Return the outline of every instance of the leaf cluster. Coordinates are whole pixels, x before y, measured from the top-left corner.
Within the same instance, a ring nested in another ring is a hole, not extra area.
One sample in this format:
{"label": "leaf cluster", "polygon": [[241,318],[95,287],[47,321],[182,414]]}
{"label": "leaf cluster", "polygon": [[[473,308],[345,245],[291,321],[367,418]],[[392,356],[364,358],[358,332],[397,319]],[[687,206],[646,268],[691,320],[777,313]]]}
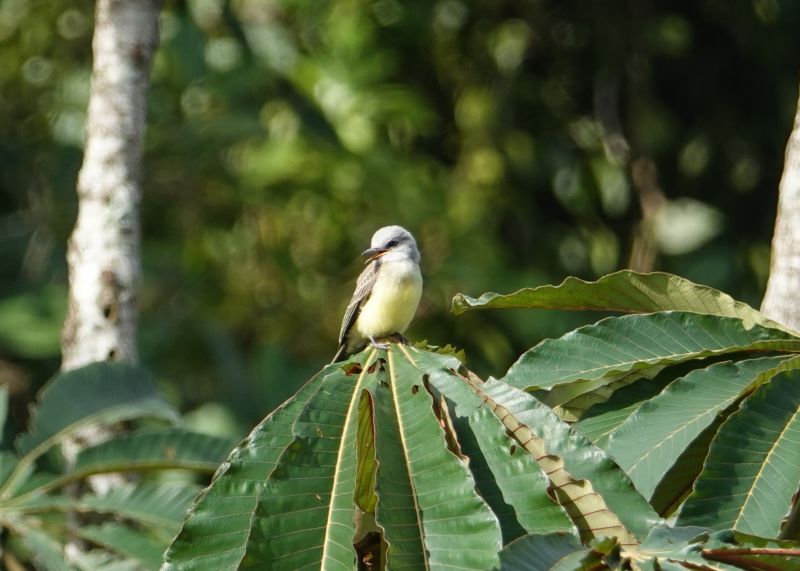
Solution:
{"label": "leaf cluster", "polygon": [[796,446],[800,403],[800,337],[725,294],[668,274],[639,274],[625,270],[591,283],[571,279],[560,286],[524,290],[507,296],[457,297],[456,308],[548,307],[626,311],[538,345],[523,354],[502,379],[481,380],[452,354],[393,344],[388,350],[369,349],[346,362],[328,365],[285,404],[267,417],[233,453],[192,507],[181,531],[166,553],[164,570],[253,568],[386,569],[649,569],[676,568],[729,569],[798,568],[798,508],[794,497],[800,483],[800,449]]}
{"label": "leaf cluster", "polygon": [[[163,480],[153,476],[168,469],[204,473],[213,473],[232,444],[230,440],[189,431],[176,426],[177,414],[159,395],[149,375],[139,367],[120,363],[97,363],[55,376],[43,389],[32,414],[28,431],[17,438],[14,447],[0,450],[0,526],[3,568],[20,569],[23,562],[31,562],[46,571],[89,570],[158,569],[164,549],[179,529],[184,512],[200,488],[192,479]],[[147,424],[82,449],[71,463],[60,461],[59,444],[98,423],[109,424],[123,422]],[[103,493],[93,491],[85,482],[96,474],[122,473],[130,476]],[[0,427],[6,422],[8,397],[6,389],[0,390]],[[75,551],[73,558],[65,559],[65,546],[78,541],[93,548]]]}

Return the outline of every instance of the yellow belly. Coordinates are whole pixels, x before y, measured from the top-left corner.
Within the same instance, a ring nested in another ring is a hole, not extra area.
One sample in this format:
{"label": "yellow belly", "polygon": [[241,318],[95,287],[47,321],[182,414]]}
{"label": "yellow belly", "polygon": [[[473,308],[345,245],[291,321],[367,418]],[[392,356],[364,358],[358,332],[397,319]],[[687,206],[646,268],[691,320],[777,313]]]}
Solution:
{"label": "yellow belly", "polygon": [[422,279],[417,265],[412,263],[395,262],[383,265],[369,298],[363,306],[354,325],[355,331],[363,338],[376,338],[404,332],[410,323],[416,311],[422,292]]}

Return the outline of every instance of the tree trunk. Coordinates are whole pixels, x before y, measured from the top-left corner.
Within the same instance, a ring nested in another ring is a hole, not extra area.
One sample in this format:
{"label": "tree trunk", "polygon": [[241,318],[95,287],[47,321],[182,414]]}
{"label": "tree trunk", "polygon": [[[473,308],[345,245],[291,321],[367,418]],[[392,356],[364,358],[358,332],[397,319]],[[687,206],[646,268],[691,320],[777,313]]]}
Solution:
{"label": "tree trunk", "polygon": [[136,289],[140,274],[139,248],[140,244],[139,214],[141,167],[150,66],[158,39],[157,23],[160,0],[97,0],[93,47],[94,60],[87,120],[85,153],[78,179],[79,208],[77,221],[68,246],[69,286],[69,306],[62,334],[62,370],[69,370],[95,361],[112,360],[137,361],[136,334],[137,321]]}
{"label": "tree trunk", "polygon": [[793,128],[786,149],[784,169],[779,188],[778,210],[772,244],[770,272],[766,293],[762,302],[761,311],[768,317],[796,330],[800,330],[800,98],[799,100]]}
{"label": "tree trunk", "polygon": [[[140,276],[140,241],[139,206],[141,195],[141,169],[150,67],[158,39],[158,16],[161,0],[97,0],[93,44],[93,65],[87,118],[85,151],[77,185],[79,204],[77,221],[68,245],[69,289],[68,310],[62,333],[62,371],[70,370],[96,361],[113,360],[137,361],[136,331],[137,327],[136,290]],[[111,428],[95,425],[80,431],[64,442],[62,449],[67,464],[73,464],[79,451],[86,446],[105,439],[111,434]],[[93,476],[88,483],[94,491],[102,494],[121,481],[122,476]],[[76,539],[67,545],[65,557],[73,562],[84,546]],[[81,526],[76,513],[70,516],[72,527]]]}

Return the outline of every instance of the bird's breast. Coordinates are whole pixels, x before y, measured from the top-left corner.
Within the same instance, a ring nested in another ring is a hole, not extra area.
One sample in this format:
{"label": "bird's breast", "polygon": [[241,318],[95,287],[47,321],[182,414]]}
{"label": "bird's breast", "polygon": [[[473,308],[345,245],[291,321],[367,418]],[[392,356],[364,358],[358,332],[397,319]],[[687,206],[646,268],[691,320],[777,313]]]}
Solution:
{"label": "bird's breast", "polygon": [[382,264],[368,300],[364,304],[358,317],[355,326],[359,333],[366,337],[379,337],[404,332],[412,319],[417,308],[422,293],[422,280],[418,265],[410,261],[399,261]]}

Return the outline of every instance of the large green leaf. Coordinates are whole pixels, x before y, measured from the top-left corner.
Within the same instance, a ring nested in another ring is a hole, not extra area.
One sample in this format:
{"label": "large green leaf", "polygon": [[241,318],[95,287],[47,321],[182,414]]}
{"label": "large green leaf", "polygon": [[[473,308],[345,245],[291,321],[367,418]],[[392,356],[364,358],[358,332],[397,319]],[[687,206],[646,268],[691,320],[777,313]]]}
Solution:
{"label": "large green leaf", "polygon": [[236,443],[231,438],[214,436],[180,428],[145,430],[120,435],[102,443],[82,450],[77,457],[73,471],[80,476],[103,472],[172,469],[185,469],[203,472],[214,472]]}
{"label": "large green leaf", "polygon": [[177,421],[177,413],[163,400],[149,374],[141,367],[131,364],[119,362],[98,362],[58,375],[47,384],[39,394],[37,407],[32,410],[29,432],[17,439],[17,445],[21,453],[25,454],[51,444],[54,440],[67,434],[80,426],[100,421],[107,422],[146,416],[153,416]]}
{"label": "large green leaf", "polygon": [[746,360],[735,363],[727,362],[715,364],[705,369],[696,370],[674,382],[657,396],[649,400],[609,435],[607,450],[631,478],[640,492],[649,498],[664,475],[697,436],[716,419],[717,415],[747,392],[770,378],[781,370],[798,366],[800,357],[777,356]]}
{"label": "large green leaf", "polygon": [[584,539],[613,535],[620,537],[623,543],[630,544],[645,536],[650,527],[658,520],[658,516],[636,490],[627,476],[602,450],[594,446],[586,437],[560,420],[552,410],[527,393],[496,380],[491,379],[477,388],[487,403],[526,449],[535,451],[537,460],[551,479],[556,495],[573,518]]}
{"label": "large green leaf", "polygon": [[56,511],[107,514],[136,521],[140,523],[161,528],[166,532],[165,541],[170,540],[179,529],[186,510],[199,491],[199,486],[189,483],[143,483],[139,484],[125,483],[113,488],[103,495],[88,494],[75,498],[67,496],[42,495],[23,501],[14,501],[5,508],[27,514],[51,511]]}
{"label": "large green leaf", "polygon": [[11,475],[0,490],[0,498],[7,498],[13,491],[14,485],[22,478],[33,461],[50,447],[79,428],[95,423],[111,423],[132,418],[151,417],[177,421],[177,414],[160,396],[150,376],[140,367],[125,363],[100,362],[57,375],[40,392],[38,406],[33,409],[29,432],[17,438],[17,446],[24,456]]}
{"label": "large green leaf", "polygon": [[466,379],[454,373],[459,363],[453,359],[428,353],[415,356],[416,362],[428,376],[430,384],[443,399],[456,434],[460,451],[469,458],[469,467],[475,479],[477,488],[499,519],[505,544],[527,533],[566,532],[576,534],[576,529],[565,512],[549,496],[550,481],[535,459],[509,434],[507,428],[485,403],[479,390]]}
{"label": "large green leaf", "polygon": [[280,455],[293,439],[292,426],[311,397],[320,390],[326,374],[338,368],[332,366],[325,369],[306,383],[296,394],[264,419],[237,448],[233,450],[228,459],[219,469],[211,484],[199,497],[190,510],[183,528],[165,554],[164,571],[213,569],[221,571],[237,569],[243,556],[259,494],[265,480],[275,466]]}
{"label": "large green leaf", "polygon": [[682,507],[678,520],[680,524],[707,526],[716,529],[729,528],[764,537],[778,537],[781,521],[790,508],[793,495],[800,485],[800,371],[795,370],[778,375],[746,400],[738,411],[729,417],[720,429],[712,445],[702,473],[695,484],[694,491]]}
{"label": "large green leaf", "polygon": [[36,528],[17,523],[14,529],[26,547],[31,551],[33,559],[37,564],[37,569],[44,571],[73,571],[72,567],[65,561],[61,543],[44,531]]}
{"label": "large green leaf", "polygon": [[629,384],[615,391],[607,401],[599,403],[588,409],[573,426],[578,429],[596,445],[602,448],[607,444],[609,435],[644,403],[659,393],[680,375],[674,372],[680,365],[669,368],[647,382],[637,382]]}
{"label": "large green leaf", "polygon": [[[379,499],[376,520],[385,530],[389,549],[387,557],[391,570],[409,565],[428,569],[487,569],[495,563],[502,541],[497,519],[475,490],[475,482],[463,461],[449,451],[439,421],[433,411],[432,396],[425,386],[426,376],[437,370],[429,367],[421,368],[405,354],[395,357],[394,353],[388,353],[388,382],[376,384],[371,390],[375,402],[376,428],[379,441],[377,482]],[[411,490],[411,496],[389,498],[403,490]],[[413,531],[414,537],[400,528],[406,525]],[[402,479],[397,487],[393,483],[395,478]],[[389,429],[382,435],[384,427]]]}
{"label": "large green leaf", "polygon": [[593,325],[579,328],[558,339],[546,340],[522,355],[502,380],[515,387],[529,389],[549,389],[543,401],[552,406],[556,406],[615,381],[632,375],[638,378],[654,367],[713,356],[745,351],[800,351],[800,339],[782,331],[757,325],[747,327],[740,319],[681,312],[665,312],[647,315],[631,315],[604,319]]}
{"label": "large green leaf", "polygon": [[353,545],[357,464],[355,439],[361,390],[374,380],[374,374],[368,374],[371,359],[376,355],[374,349],[357,379],[353,379],[343,368],[335,367],[335,372],[326,376],[320,390],[311,397],[292,427],[294,438],[278,459],[262,490],[254,516],[241,569],[299,569],[312,566],[322,569],[351,569],[355,565],[356,553]]}
{"label": "large green leaf", "polygon": [[532,288],[525,288],[511,294],[505,295],[489,292],[476,299],[459,293],[454,297],[452,311],[459,314],[471,309],[522,308],[604,310],[634,313],[650,313],[664,311],[685,311],[741,319],[748,328],[754,324],[782,328],[777,324],[769,320],[754,309],[711,287],[696,284],[679,276],[658,272],[642,274],[625,269],[605,276],[594,282],[589,282],[573,277],[567,277],[559,286],[548,285]]}
{"label": "large green leaf", "polygon": [[137,560],[140,564],[140,569],[156,571],[160,566],[164,545],[144,534],[128,526],[113,522],[109,522],[101,525],[82,526],[77,529],[78,535],[82,538],[104,547],[125,557]]}

